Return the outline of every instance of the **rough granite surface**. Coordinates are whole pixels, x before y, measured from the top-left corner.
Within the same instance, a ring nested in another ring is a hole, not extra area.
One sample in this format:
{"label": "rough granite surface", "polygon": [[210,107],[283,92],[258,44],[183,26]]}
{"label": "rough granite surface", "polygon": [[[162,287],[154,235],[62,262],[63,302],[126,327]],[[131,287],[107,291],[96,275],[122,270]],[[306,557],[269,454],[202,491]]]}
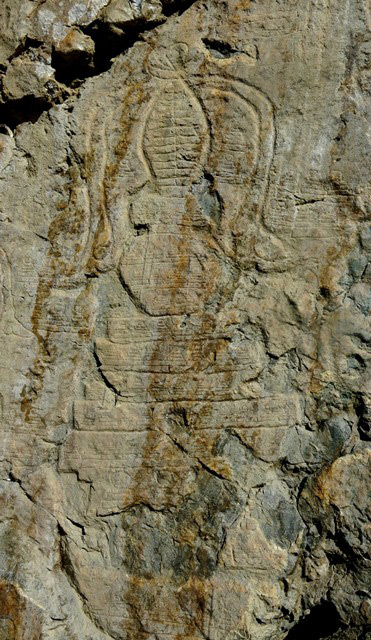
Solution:
{"label": "rough granite surface", "polygon": [[369,356],[370,256],[368,131],[370,80],[369,63],[371,6],[368,0],[2,0],[0,4],[0,328],[1,335],[0,542],[0,640],[370,640],[370,419]]}

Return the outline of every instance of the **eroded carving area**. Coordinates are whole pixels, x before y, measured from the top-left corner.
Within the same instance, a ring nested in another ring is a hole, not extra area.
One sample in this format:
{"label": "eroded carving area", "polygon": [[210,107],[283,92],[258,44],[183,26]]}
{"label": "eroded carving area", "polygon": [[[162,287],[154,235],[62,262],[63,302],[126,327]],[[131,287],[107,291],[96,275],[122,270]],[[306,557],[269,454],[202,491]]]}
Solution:
{"label": "eroded carving area", "polygon": [[[117,178],[114,188],[123,202],[128,231],[116,269],[101,277],[101,294],[113,292],[112,303],[103,305],[98,315],[95,343],[96,368],[86,382],[85,398],[74,403],[75,428],[61,448],[60,471],[73,473],[92,486],[83,543],[90,547],[93,530],[100,559],[96,565],[90,552],[81,557],[70,543],[65,549],[89,613],[106,630],[120,638],[165,637],[174,638],[224,637],[239,621],[215,604],[226,589],[243,600],[249,597],[238,570],[262,574],[271,570],[264,557],[251,562],[254,540],[247,535],[241,548],[241,531],[255,520],[246,508],[245,473],[255,456],[271,462],[278,459],[288,431],[301,422],[301,408],[297,394],[265,395],[256,392],[256,382],[265,366],[267,357],[261,332],[247,323],[232,301],[241,273],[236,225],[247,210],[252,213],[245,234],[255,234],[264,202],[273,147],[273,123],[269,101],[251,86],[217,77],[201,81],[186,75],[179,65],[180,46],[164,69],[152,62],[153,96],[146,106],[142,122],[121,162],[124,177],[129,157],[147,176],[139,190],[131,193],[125,178]],[[276,552],[279,571],[289,564],[288,548]],[[111,604],[109,611],[98,608],[102,589]],[[240,449],[241,469],[231,462],[231,449]],[[240,553],[237,572],[236,553]]]}

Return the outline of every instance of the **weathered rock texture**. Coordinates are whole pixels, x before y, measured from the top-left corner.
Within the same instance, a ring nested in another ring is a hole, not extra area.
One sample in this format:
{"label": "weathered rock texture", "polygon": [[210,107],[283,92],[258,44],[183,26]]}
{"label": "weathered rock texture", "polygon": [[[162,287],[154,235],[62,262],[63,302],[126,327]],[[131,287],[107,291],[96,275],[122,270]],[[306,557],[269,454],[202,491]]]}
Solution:
{"label": "weathered rock texture", "polygon": [[367,490],[370,397],[367,393],[369,251],[371,240],[367,227],[367,23],[370,18],[368,0],[82,0],[2,0],[0,136],[1,219],[1,351],[0,640],[299,640],[324,638],[366,640],[370,621]]}

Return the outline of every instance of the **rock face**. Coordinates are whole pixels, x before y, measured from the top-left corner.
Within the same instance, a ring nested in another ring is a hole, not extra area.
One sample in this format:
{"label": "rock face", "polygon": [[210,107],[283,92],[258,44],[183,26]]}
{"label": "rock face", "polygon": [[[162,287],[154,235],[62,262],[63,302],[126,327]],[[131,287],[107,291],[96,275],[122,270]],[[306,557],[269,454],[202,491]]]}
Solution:
{"label": "rock face", "polygon": [[1,9],[0,187],[0,318],[2,339],[0,477],[0,640],[301,640],[370,638],[368,455],[370,396],[367,387],[370,235],[367,225],[368,0],[136,0],[2,0]]}

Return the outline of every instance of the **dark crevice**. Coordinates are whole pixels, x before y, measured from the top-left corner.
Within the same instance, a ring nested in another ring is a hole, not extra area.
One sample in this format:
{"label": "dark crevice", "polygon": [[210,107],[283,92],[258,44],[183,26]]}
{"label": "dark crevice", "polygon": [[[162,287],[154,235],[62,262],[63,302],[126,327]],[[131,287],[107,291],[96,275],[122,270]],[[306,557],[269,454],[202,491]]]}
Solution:
{"label": "dark crevice", "polygon": [[22,42],[18,46],[8,60],[9,63],[16,58],[25,53],[31,49],[36,49],[42,46],[43,42],[39,40],[31,38],[27,35]]}
{"label": "dark crevice", "polygon": [[296,207],[303,206],[310,204],[313,204],[326,201],[325,200],[325,198],[315,198],[309,199],[299,198],[296,195],[295,198],[301,201],[295,204]]}
{"label": "dark crevice", "polygon": [[128,295],[130,299],[138,311],[139,311],[148,316],[152,316],[149,314],[141,301],[137,299],[126,282],[120,270],[119,273],[119,279],[122,286]]}
{"label": "dark crevice", "polygon": [[55,71],[55,79],[59,82],[67,86],[71,86],[77,81],[82,81],[97,74],[96,73],[91,57],[89,54],[83,51],[75,51],[71,52],[67,55],[54,49],[52,50],[51,64]]}
{"label": "dark crevice", "polygon": [[213,476],[223,481],[227,480],[227,478],[210,467],[205,463],[197,456],[188,451],[184,446],[169,433],[161,430],[173,443],[181,452],[192,459],[199,464],[202,469]]}
{"label": "dark crevice", "polygon": [[371,413],[370,409],[367,405],[363,396],[360,392],[356,397],[355,404],[354,403],[355,410],[358,420],[358,429],[361,440],[367,441],[371,440]]}
{"label": "dark crevice", "polygon": [[53,102],[44,97],[24,96],[23,98],[10,100],[3,104],[0,104],[0,123],[7,126],[12,130],[19,125],[26,122],[35,123],[43,113],[47,111],[53,106]]}
{"label": "dark crevice", "polygon": [[19,486],[27,498],[34,504],[36,504],[34,499],[31,494],[28,493],[23,486],[21,480],[18,478],[10,471],[8,475],[8,477],[9,481],[13,482],[19,485]]}
{"label": "dark crevice", "polygon": [[125,513],[135,512],[139,510],[147,510],[153,513],[169,513],[172,511],[167,507],[156,508],[148,502],[139,501],[123,508],[118,510],[105,513],[101,513],[97,514],[99,518],[108,518],[112,517],[119,516]]}
{"label": "dark crevice", "polygon": [[187,430],[190,428],[189,420],[188,419],[187,412],[185,407],[176,407],[169,413],[168,418],[169,422],[174,424],[174,425]]}
{"label": "dark crevice", "polygon": [[215,186],[215,180],[213,175],[205,171],[201,180],[193,185],[192,190],[196,197],[203,213],[206,218],[213,221],[219,227],[224,211],[224,204],[221,196]]}
{"label": "dark crevice", "polygon": [[227,58],[241,53],[242,52],[234,48],[228,43],[220,40],[204,38],[203,42],[205,46],[215,57],[222,58]]}
{"label": "dark crevice", "polygon": [[145,223],[137,223],[139,224],[134,224],[134,229],[136,233],[136,235],[142,235],[149,232],[149,225]]}
{"label": "dark crevice", "polygon": [[228,478],[219,473],[209,466],[204,463],[200,458],[196,457],[195,456],[195,460],[201,465],[202,469],[211,475],[222,481],[224,481],[228,480]]}
{"label": "dark crevice", "polygon": [[314,607],[307,616],[301,619],[290,631],[284,640],[321,640],[330,639],[335,633],[343,628],[339,615],[334,605],[328,602],[322,602]]}
{"label": "dark crevice", "polygon": [[88,26],[81,26],[80,30],[94,41],[95,51],[93,56],[83,51],[73,51],[66,53],[53,49],[52,56],[52,65],[55,70],[55,77],[58,82],[77,88],[88,78],[96,76],[110,69],[116,57],[127,52],[136,42],[141,41],[142,34],[158,26],[161,22],[148,22],[143,19],[139,19],[117,27],[97,19]]}
{"label": "dark crevice", "polygon": [[163,14],[167,17],[175,14],[181,15],[191,7],[195,2],[195,0],[162,0],[163,10],[162,8]]}
{"label": "dark crevice", "polygon": [[106,377],[102,370],[102,364],[100,360],[98,355],[94,348],[93,352],[93,356],[99,373],[104,383],[108,389],[114,393],[114,394],[116,398],[119,394],[118,390],[116,389]]}
{"label": "dark crevice", "polygon": [[72,519],[67,516],[67,520],[74,526],[80,529],[82,537],[86,536],[85,535],[85,526]]}
{"label": "dark crevice", "polygon": [[320,295],[324,298],[328,300],[331,298],[331,291],[325,286],[321,286],[319,290]]}
{"label": "dark crevice", "polygon": [[[76,576],[75,569],[71,560],[69,553],[68,541],[68,537],[67,533],[58,522],[59,544],[59,559],[60,567],[66,576],[70,585],[74,590],[81,600],[84,606],[87,602],[87,599],[85,595],[82,591],[79,584],[78,580]],[[90,614],[89,616],[90,620],[91,618]]]}
{"label": "dark crevice", "polygon": [[[114,28],[109,23],[105,23],[97,20],[87,27],[80,29],[94,41],[95,45],[95,51],[92,69],[87,69],[88,76],[94,76],[108,70],[117,56],[125,53],[137,42],[142,41],[142,36],[146,33],[153,30],[164,22],[163,20],[149,21],[139,19]],[[75,76],[80,79],[87,76],[77,75]]]}
{"label": "dark crevice", "polygon": [[52,53],[52,65],[55,70],[55,77],[57,81],[67,86],[78,87],[88,78],[96,76],[110,69],[116,57],[127,52],[137,42],[143,41],[146,33],[153,30],[166,20],[147,21],[143,17],[138,19],[120,24],[107,23],[97,19],[88,26],[80,26],[80,30],[94,41],[95,51],[93,58],[88,52],[79,51],[71,52],[67,55],[54,49]]}

